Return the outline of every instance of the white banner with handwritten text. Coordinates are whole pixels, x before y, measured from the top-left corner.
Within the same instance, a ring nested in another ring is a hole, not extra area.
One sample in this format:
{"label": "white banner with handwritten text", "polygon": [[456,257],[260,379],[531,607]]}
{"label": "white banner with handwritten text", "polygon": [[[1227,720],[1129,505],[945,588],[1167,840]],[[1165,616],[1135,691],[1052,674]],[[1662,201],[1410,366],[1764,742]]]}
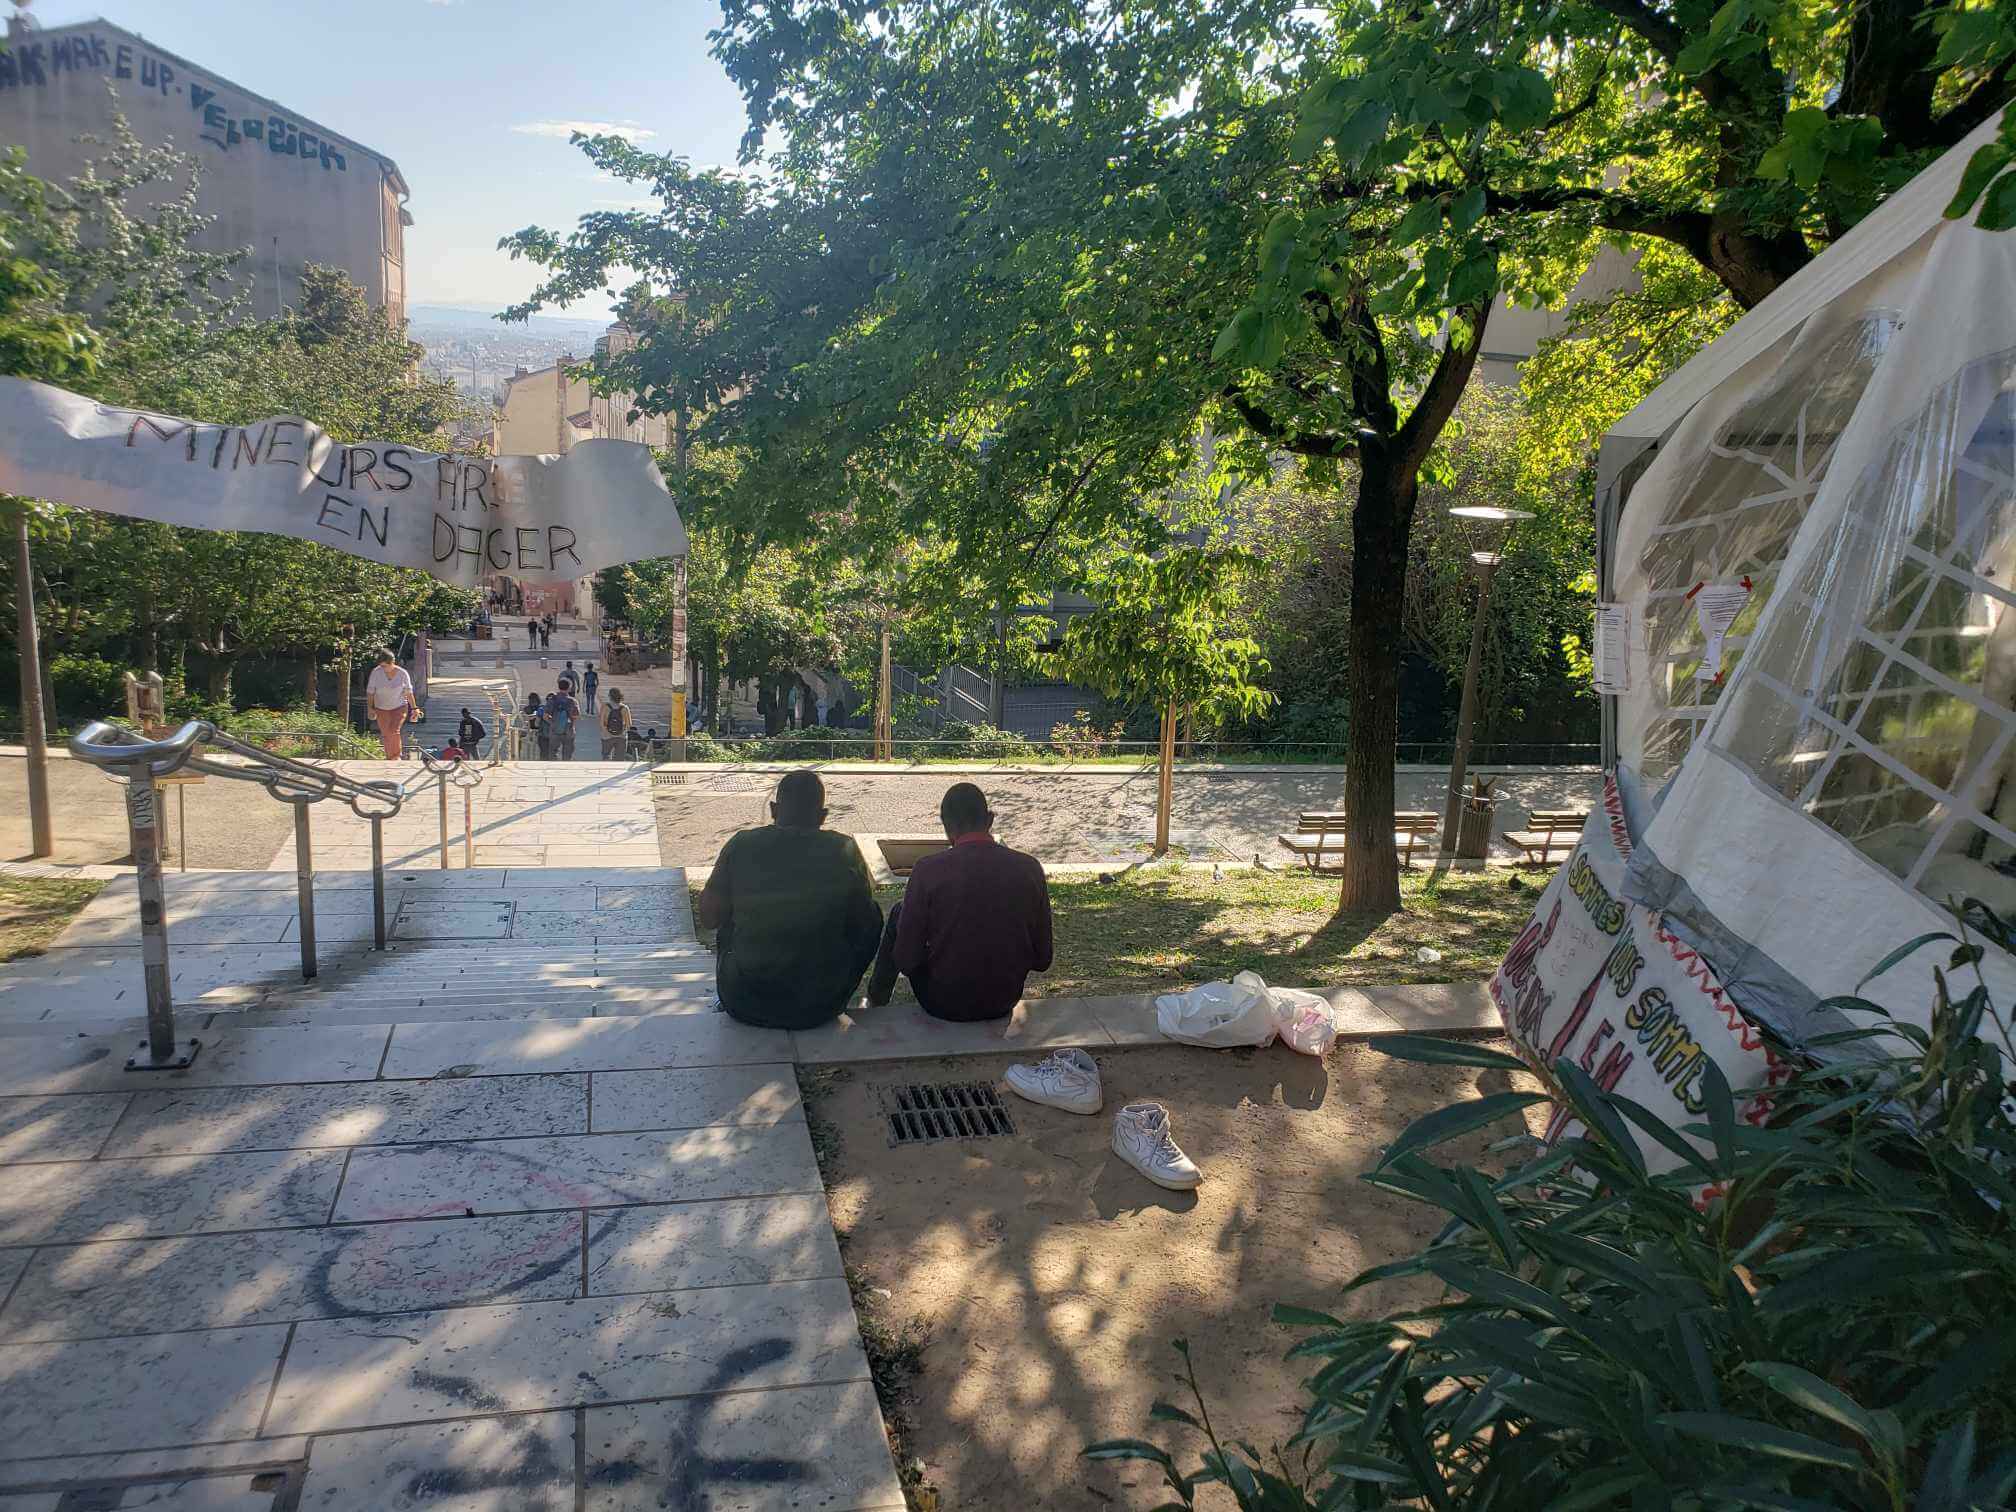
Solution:
{"label": "white banner with handwritten text", "polygon": [[686,554],[686,533],[650,450],[636,442],[585,440],[564,455],[491,457],[436,453],[384,442],[339,443],[310,422],[282,416],[242,426],[207,424],[104,405],[46,384],[0,377],[0,492],[181,526],[278,534],[321,543],[388,565],[418,569],[465,587],[499,574],[535,581],[572,580],[624,562]]}

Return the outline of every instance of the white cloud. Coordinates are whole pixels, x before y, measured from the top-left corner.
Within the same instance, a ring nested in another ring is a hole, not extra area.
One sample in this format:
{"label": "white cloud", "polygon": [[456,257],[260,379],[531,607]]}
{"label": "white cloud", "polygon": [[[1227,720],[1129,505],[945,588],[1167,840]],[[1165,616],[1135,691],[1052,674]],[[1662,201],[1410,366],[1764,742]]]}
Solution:
{"label": "white cloud", "polygon": [[572,120],[540,120],[515,124],[510,129],[513,133],[567,140],[577,132],[593,136],[616,136],[638,144],[658,134],[653,130],[636,124]]}
{"label": "white cloud", "polygon": [[460,0],[426,0],[427,4],[443,7],[451,6],[460,3]]}

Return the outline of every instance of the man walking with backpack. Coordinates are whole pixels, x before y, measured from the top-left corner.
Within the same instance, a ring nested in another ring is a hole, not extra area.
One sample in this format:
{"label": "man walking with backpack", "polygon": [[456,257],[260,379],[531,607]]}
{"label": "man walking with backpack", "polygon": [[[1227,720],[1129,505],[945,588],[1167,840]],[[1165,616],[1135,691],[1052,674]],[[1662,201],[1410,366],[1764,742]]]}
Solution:
{"label": "man walking with backpack", "polygon": [[[634,722],[632,712],[625,702],[621,689],[612,687],[607,706],[601,720],[602,734],[602,760],[609,761],[628,759],[628,738]],[[590,699],[592,704],[593,694],[591,685]],[[594,675],[591,667],[589,675]]]}
{"label": "man walking with backpack", "polygon": [[546,727],[550,733],[553,751],[551,759],[570,762],[574,756],[580,708],[565,681],[555,692],[546,698],[544,710]]}

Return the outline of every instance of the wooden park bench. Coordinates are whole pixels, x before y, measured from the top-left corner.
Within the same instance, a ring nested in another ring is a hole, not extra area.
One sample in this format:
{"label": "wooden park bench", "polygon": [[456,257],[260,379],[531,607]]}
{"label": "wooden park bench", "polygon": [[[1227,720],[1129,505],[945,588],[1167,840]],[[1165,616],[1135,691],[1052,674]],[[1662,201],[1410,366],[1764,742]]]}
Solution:
{"label": "wooden park bench", "polygon": [[[1347,817],[1342,811],[1304,811],[1298,817],[1296,833],[1283,833],[1277,837],[1280,844],[1303,860],[1311,872],[1334,870],[1341,862],[1347,846],[1346,831]],[[1409,865],[1417,848],[1424,848],[1439,830],[1440,818],[1431,811],[1399,811],[1395,813],[1394,842],[1404,865]],[[1325,867],[1325,857],[1334,857],[1336,864]]]}
{"label": "wooden park bench", "polygon": [[1527,830],[1507,833],[1505,839],[1525,852],[1528,864],[1545,865],[1550,863],[1552,850],[1559,845],[1565,855],[1572,852],[1581,835],[1588,816],[1586,812],[1537,810],[1529,813]]}

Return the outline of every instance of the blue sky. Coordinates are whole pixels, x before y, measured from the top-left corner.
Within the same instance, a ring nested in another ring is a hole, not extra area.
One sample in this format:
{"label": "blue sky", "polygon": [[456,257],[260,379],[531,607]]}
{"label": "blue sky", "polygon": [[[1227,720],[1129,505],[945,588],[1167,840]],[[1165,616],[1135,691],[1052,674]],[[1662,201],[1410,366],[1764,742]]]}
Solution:
{"label": "blue sky", "polygon": [[[744,123],[740,97],[707,51],[706,33],[720,18],[713,0],[609,0],[593,6],[529,0],[37,0],[32,13],[48,27],[101,17],[394,158],[410,185],[414,224],[407,233],[410,302],[503,305],[528,293],[534,274],[494,249],[499,237],[530,224],[564,229],[584,212],[631,203],[635,190],[599,180],[567,137],[566,123],[606,123],[631,129],[643,145],[703,164],[732,162]],[[581,305],[569,313],[600,316],[607,305]]]}

